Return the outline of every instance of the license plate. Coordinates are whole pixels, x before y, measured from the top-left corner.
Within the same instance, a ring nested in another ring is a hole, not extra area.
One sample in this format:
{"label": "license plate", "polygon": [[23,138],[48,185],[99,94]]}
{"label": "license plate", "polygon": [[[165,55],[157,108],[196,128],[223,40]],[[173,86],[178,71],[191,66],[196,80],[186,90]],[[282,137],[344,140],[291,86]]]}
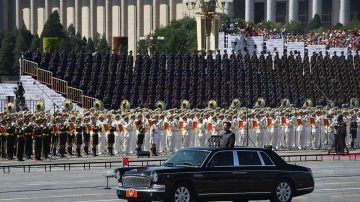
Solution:
{"label": "license plate", "polygon": [[137,191],[133,189],[130,189],[126,191],[126,197],[129,198],[137,198],[138,196],[138,192]]}

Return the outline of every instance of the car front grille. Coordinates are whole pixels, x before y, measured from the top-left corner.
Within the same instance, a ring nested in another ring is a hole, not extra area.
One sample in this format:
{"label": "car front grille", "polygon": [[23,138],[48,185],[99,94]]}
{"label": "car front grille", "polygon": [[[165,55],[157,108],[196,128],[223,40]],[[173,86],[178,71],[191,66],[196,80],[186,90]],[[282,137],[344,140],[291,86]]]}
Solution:
{"label": "car front grille", "polygon": [[124,176],[122,180],[123,181],[123,185],[124,187],[135,188],[148,188],[150,187],[151,179],[149,177],[137,176]]}

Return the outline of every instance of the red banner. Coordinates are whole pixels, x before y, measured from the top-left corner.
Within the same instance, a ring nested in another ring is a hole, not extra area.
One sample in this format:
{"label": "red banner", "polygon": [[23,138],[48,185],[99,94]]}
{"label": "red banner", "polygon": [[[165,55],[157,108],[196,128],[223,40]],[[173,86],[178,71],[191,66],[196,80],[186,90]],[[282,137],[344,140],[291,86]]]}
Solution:
{"label": "red banner", "polygon": [[213,124],[212,123],[208,123],[208,127],[207,127],[209,132],[213,131]]}
{"label": "red banner", "polygon": [[198,123],[199,122],[195,121],[193,123],[193,129],[197,129],[198,127]]}
{"label": "red banner", "polygon": [[314,125],[315,123],[315,118],[314,117],[310,117],[310,124]]}
{"label": "red banner", "polygon": [[170,130],[170,124],[168,122],[164,122],[164,130]]}
{"label": "red banner", "polygon": [[258,128],[258,122],[255,120],[253,120],[252,123],[252,128]]}
{"label": "red banner", "polygon": [[244,122],[242,120],[238,122],[238,127],[240,128],[244,128]]}
{"label": "red banner", "polygon": [[57,125],[55,124],[53,124],[52,127],[54,133],[58,133],[59,129]]}
{"label": "red banner", "polygon": [[179,129],[184,129],[184,123],[185,122],[181,121],[179,123]]}
{"label": "red banner", "polygon": [[297,125],[302,125],[303,123],[301,118],[297,118]]}
{"label": "red banner", "polygon": [[272,119],[268,118],[267,121],[267,127],[272,127]]}
{"label": "red banner", "polygon": [[329,125],[329,120],[327,119],[323,119],[323,125],[325,126],[329,126],[330,124]]}

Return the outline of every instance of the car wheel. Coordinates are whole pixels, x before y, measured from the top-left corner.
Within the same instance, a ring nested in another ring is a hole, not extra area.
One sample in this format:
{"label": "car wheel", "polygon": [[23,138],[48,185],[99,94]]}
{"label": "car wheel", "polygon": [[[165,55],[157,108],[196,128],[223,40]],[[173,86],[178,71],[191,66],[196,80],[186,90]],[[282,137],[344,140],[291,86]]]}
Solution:
{"label": "car wheel", "polygon": [[188,185],[184,184],[181,183],[181,184],[176,185],[173,190],[171,197],[171,202],[192,202],[193,200],[193,196],[191,188]]}
{"label": "car wheel", "polygon": [[275,189],[273,193],[273,197],[271,201],[272,202],[291,202],[293,193],[292,192],[293,189],[292,188],[291,184],[288,180],[282,179],[284,180],[279,180],[275,187]]}

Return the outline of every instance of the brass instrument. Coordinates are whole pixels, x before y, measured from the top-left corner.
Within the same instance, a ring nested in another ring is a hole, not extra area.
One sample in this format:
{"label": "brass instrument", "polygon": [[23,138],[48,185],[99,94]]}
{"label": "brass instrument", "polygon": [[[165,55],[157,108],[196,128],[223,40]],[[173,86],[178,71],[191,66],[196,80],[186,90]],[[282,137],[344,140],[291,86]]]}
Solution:
{"label": "brass instrument", "polygon": [[358,108],[359,106],[359,100],[356,98],[351,98],[350,101],[350,108]]}
{"label": "brass instrument", "polygon": [[184,99],[183,101],[182,99],[181,105],[181,109],[190,109],[190,102],[188,100]]}
{"label": "brass instrument", "polygon": [[9,114],[14,113],[15,113],[16,109],[15,103],[11,102],[10,101],[7,105],[6,109],[7,113],[11,113]]}
{"label": "brass instrument", "polygon": [[279,107],[284,108],[288,108],[290,105],[290,100],[286,98],[284,99],[282,99],[281,102],[281,106]]}
{"label": "brass instrument", "polygon": [[45,105],[44,101],[40,100],[41,101],[37,101],[35,105],[36,106],[36,110],[37,112],[41,112],[45,110]]}
{"label": "brass instrument", "polygon": [[258,98],[257,99],[255,103],[255,106],[253,107],[258,108],[264,108],[266,103],[264,98],[260,97]]}
{"label": "brass instrument", "polygon": [[241,101],[239,99],[235,98],[236,99],[233,99],[231,104],[230,107],[230,108],[239,109],[241,108]]}
{"label": "brass instrument", "polygon": [[335,105],[334,101],[330,100],[328,100],[327,103],[326,107],[327,109],[331,109],[335,107]]}
{"label": "brass instrument", "polygon": [[71,100],[70,99],[66,99],[64,102],[64,110],[67,112],[71,111],[73,108],[73,104]]}
{"label": "brass instrument", "polygon": [[303,105],[303,107],[308,108],[313,107],[313,103],[311,99],[309,98],[307,99],[306,99]]}
{"label": "brass instrument", "polygon": [[158,109],[160,109],[162,111],[166,109],[165,103],[161,100],[158,100],[155,104],[155,108]]}
{"label": "brass instrument", "polygon": [[97,99],[97,100],[94,101],[94,108],[96,111],[103,110],[104,106],[103,107],[103,102],[102,101]]}
{"label": "brass instrument", "polygon": [[208,107],[209,109],[213,109],[213,110],[217,108],[217,102],[214,100],[210,100],[208,103]]}
{"label": "brass instrument", "polygon": [[121,104],[120,108],[121,112],[125,112],[129,110],[130,110],[130,106],[131,106],[129,101],[127,100],[123,100],[121,103]]}

